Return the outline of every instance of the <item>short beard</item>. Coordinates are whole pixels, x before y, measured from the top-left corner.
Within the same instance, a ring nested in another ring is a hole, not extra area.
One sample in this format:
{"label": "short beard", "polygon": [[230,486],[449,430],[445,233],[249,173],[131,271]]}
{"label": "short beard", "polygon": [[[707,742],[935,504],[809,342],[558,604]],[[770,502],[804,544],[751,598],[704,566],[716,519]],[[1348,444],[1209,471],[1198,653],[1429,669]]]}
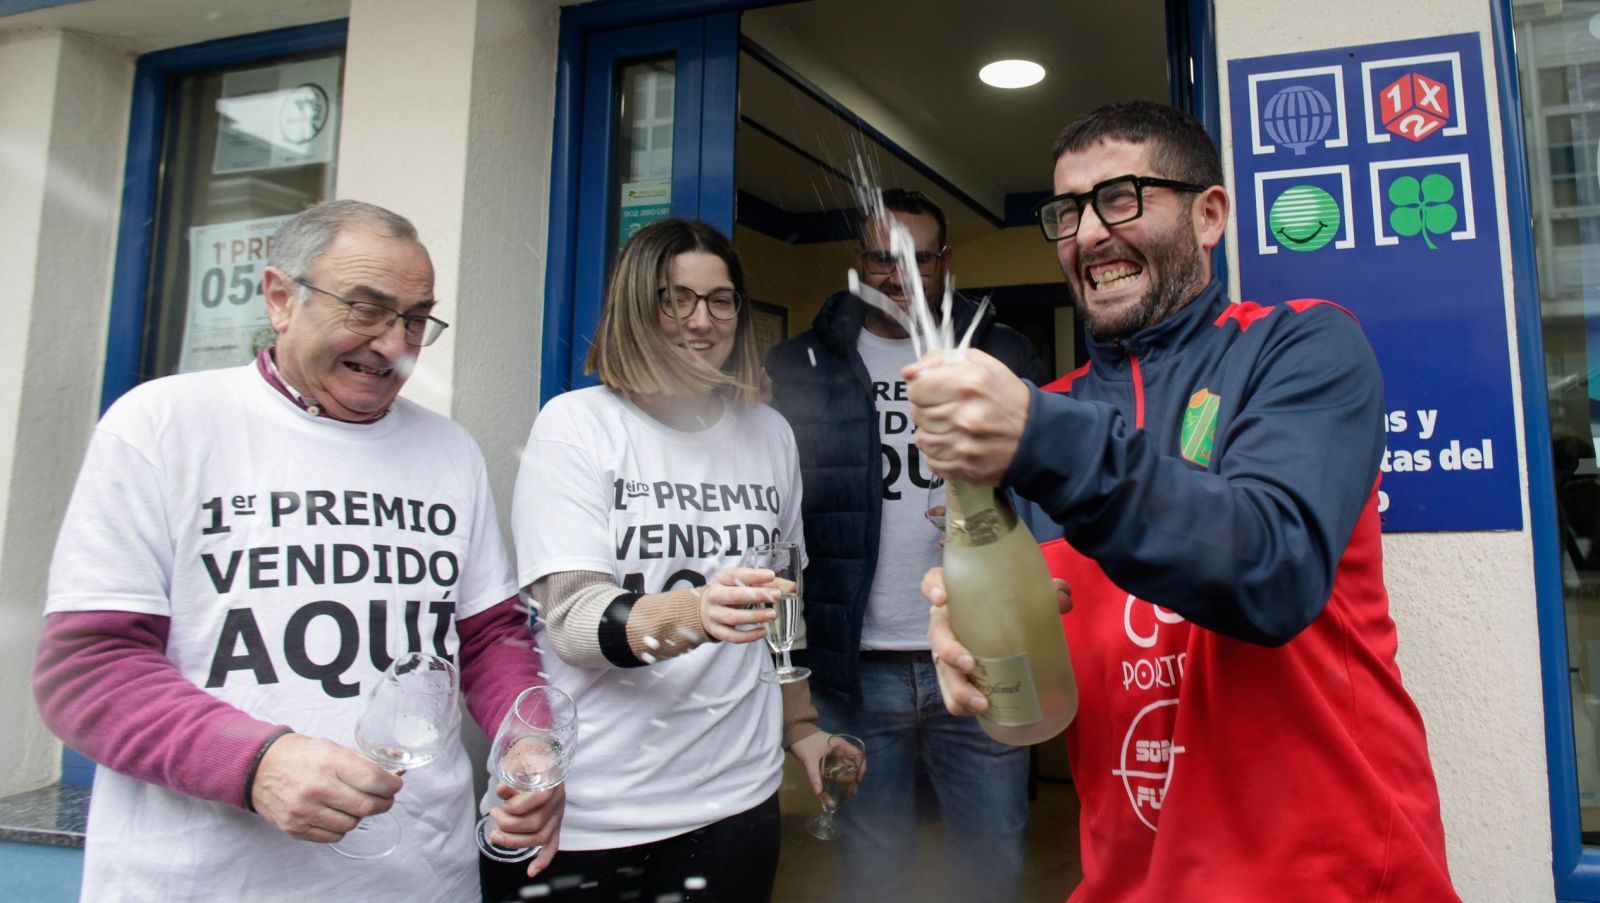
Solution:
{"label": "short beard", "polygon": [[1096,314],[1090,311],[1069,280],[1067,285],[1077,316],[1086,324],[1092,337],[1102,342],[1126,338],[1175,314],[1203,289],[1204,259],[1193,230],[1183,221],[1167,235],[1152,245],[1144,256],[1151,263],[1159,262],[1157,275],[1137,304],[1125,311],[1109,315]]}

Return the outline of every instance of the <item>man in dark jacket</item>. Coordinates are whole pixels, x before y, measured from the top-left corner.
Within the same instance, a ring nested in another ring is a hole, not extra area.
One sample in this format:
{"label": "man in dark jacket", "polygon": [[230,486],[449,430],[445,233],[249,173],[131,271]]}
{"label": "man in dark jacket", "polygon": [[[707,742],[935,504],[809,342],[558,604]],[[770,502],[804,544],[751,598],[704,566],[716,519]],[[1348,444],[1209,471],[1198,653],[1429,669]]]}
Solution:
{"label": "man in dark jacket", "polygon": [[[911,341],[891,317],[843,291],[827,300],[811,330],[775,348],[767,361],[775,407],[787,417],[796,435],[804,481],[804,527],[810,565],[805,572],[806,662],[812,670],[813,698],[827,728],[864,739],[872,775],[841,812],[847,893],[852,899],[905,900],[916,858],[914,784],[919,759],[929,774],[946,825],[947,888],[953,899],[1015,899],[1027,818],[1027,749],[1002,745],[987,737],[973,718],[950,715],[939,702],[927,636],[929,608],[917,589],[921,575],[940,560],[939,532],[923,518],[931,505],[942,505],[937,484],[913,442],[905,383],[898,372],[914,358]],[[910,304],[911,286],[902,283],[890,254],[887,217],[904,225],[915,242],[917,266],[925,295],[937,309],[950,259],[944,212],[919,191],[891,189],[883,192],[884,217],[869,217],[863,226],[857,264],[862,280],[905,310]],[[1051,377],[1025,338],[985,313],[971,342],[1038,384]],[[959,297],[952,312],[954,335],[963,335],[979,308]]]}

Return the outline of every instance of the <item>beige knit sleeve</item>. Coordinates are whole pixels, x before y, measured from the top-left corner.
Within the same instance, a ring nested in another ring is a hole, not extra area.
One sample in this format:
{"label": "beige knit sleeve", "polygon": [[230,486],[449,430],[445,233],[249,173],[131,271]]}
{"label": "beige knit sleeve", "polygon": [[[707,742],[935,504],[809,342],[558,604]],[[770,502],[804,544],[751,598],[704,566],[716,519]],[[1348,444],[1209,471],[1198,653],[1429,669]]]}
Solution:
{"label": "beige knit sleeve", "polygon": [[638,667],[683,654],[710,640],[700,620],[699,591],[690,589],[647,595],[634,594],[616,585],[611,575],[597,572],[577,571],[545,575],[529,587],[557,654],[567,663],[581,667]]}
{"label": "beige knit sleeve", "polygon": [[783,749],[789,749],[798,741],[821,730],[818,724],[818,713],[811,701],[808,680],[800,680],[781,684],[783,720],[781,740]]}

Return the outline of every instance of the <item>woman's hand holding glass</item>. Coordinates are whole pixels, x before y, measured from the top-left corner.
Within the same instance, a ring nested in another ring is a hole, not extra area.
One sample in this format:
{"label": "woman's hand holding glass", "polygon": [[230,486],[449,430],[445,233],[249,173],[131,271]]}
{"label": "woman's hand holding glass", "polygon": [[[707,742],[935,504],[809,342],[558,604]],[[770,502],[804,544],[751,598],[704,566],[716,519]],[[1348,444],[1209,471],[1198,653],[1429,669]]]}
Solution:
{"label": "woman's hand holding glass", "polygon": [[764,582],[773,588],[776,594],[771,602],[762,603],[761,607],[771,607],[775,616],[765,620],[765,635],[771,650],[781,658],[776,670],[759,674],[761,681],[783,684],[803,680],[811,676],[809,669],[792,665],[789,652],[803,630],[802,590],[802,558],[799,544],[792,542],[775,542],[747,548],[740,562],[741,569],[758,569]]}
{"label": "woman's hand holding glass", "polygon": [[700,592],[700,618],[706,633],[715,639],[733,643],[757,642],[765,638],[765,624],[777,618],[777,613],[771,606],[779,600],[783,591],[772,571],[757,567],[741,567],[719,570]]}
{"label": "woman's hand holding glass", "polygon": [[488,858],[503,862],[516,862],[535,857],[528,871],[530,878],[548,864],[555,854],[565,799],[562,786],[575,749],[578,727],[576,702],[566,693],[556,687],[533,686],[520,693],[504,716],[490,747],[488,765],[492,776],[499,782],[496,793],[505,802],[480,819],[477,829],[478,846]]}

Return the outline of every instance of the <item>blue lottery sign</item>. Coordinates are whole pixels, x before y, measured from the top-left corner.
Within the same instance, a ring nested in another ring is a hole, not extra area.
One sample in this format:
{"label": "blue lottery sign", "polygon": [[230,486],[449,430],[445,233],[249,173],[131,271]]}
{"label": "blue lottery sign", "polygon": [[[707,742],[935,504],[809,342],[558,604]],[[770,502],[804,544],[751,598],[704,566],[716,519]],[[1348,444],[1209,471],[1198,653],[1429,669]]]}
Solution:
{"label": "blue lottery sign", "polygon": [[1229,67],[1241,298],[1266,305],[1307,297],[1335,301],[1356,315],[1374,347],[1384,375],[1387,444],[1379,503],[1386,532],[1522,529],[1520,482],[1503,277],[1479,36],[1466,34],[1233,61]]}

